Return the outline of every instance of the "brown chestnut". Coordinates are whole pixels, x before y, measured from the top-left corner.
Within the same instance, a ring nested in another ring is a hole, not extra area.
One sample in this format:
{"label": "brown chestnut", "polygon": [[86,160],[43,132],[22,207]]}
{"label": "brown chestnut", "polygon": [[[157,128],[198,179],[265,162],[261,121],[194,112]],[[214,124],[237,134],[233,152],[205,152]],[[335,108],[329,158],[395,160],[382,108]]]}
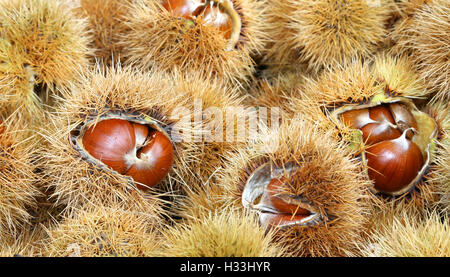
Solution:
{"label": "brown chestnut", "polygon": [[353,110],[347,111],[341,114],[341,119],[346,126],[353,129],[359,129],[366,125],[366,124],[376,122],[370,118],[368,109],[355,109],[357,110]]}
{"label": "brown chestnut", "polygon": [[219,7],[211,5],[206,5],[208,6],[203,6],[198,8],[197,10],[193,12],[193,15],[198,17],[201,16],[206,23],[215,27],[227,39],[230,39],[232,32],[232,28],[233,28],[230,16],[219,9]]}
{"label": "brown chestnut", "polygon": [[396,124],[400,127],[402,131],[409,128],[413,128],[413,129],[417,130],[418,127],[416,119],[406,106],[406,105],[399,103],[393,103],[389,105],[390,110],[392,114]]}
{"label": "brown chestnut", "polygon": [[395,139],[401,136],[401,132],[396,129],[390,124],[384,123],[370,123],[361,128],[363,135],[364,144],[371,145],[382,141]]}
{"label": "brown chestnut", "polygon": [[369,110],[369,112],[370,118],[377,122],[382,123],[387,123],[394,124],[395,122],[393,117],[388,107],[387,107],[383,105],[377,105],[379,106],[371,107]]}
{"label": "brown chestnut", "polygon": [[138,188],[143,189],[154,186],[162,180],[168,173],[172,167],[174,154],[172,145],[169,139],[161,132],[154,130],[149,133],[148,142],[143,148],[138,151],[136,160],[126,174],[126,175],[130,176],[136,181],[145,185],[146,187],[137,184]]}
{"label": "brown chestnut", "polygon": [[136,186],[140,189],[147,189],[156,185],[167,175],[172,166],[174,151],[170,139],[163,132],[155,130],[144,124],[140,124],[121,119],[106,119],[90,127],[83,136],[82,141],[84,148],[89,154],[120,174],[126,175],[132,177],[137,182]]}
{"label": "brown chestnut", "polygon": [[399,138],[393,140],[383,141],[368,148],[366,152],[367,156],[368,175],[374,182],[375,188],[379,191],[387,193],[393,193],[401,191],[407,188],[410,184],[417,176],[423,165],[423,157],[421,151],[417,145],[406,138],[407,129]]}
{"label": "brown chestnut", "polygon": [[286,178],[276,179],[272,179],[267,188],[269,194],[269,198],[273,207],[274,208],[281,213],[291,214],[291,216],[302,215],[310,215],[310,212],[307,210],[302,208],[297,204],[292,203],[291,198],[286,192],[283,192],[283,188],[286,184]]}
{"label": "brown chestnut", "polygon": [[82,142],[85,149],[88,152],[94,157],[121,174],[125,174],[131,165],[127,160],[127,156],[131,155],[135,155],[135,134],[132,126],[129,121],[120,119],[107,119],[99,122],[88,129],[82,138]]}
{"label": "brown chestnut", "polygon": [[194,0],[165,0],[162,5],[164,9],[173,13],[174,15],[183,17],[188,18],[192,17],[192,13],[202,4],[198,1]]}

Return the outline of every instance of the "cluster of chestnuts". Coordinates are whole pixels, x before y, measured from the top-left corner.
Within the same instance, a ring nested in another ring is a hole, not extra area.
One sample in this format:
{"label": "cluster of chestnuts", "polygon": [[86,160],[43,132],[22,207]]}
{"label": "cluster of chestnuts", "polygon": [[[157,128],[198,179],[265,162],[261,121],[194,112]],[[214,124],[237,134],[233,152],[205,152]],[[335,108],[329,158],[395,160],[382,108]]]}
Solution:
{"label": "cluster of chestnuts", "polygon": [[174,151],[170,140],[164,132],[152,128],[146,125],[137,123],[122,119],[105,119],[90,127],[85,133],[82,138],[82,143],[85,150],[93,157],[120,174],[132,177],[137,183],[138,188],[144,190],[154,186],[164,179],[172,167],[174,156]]}
{"label": "cluster of chestnuts", "polygon": [[362,135],[364,142],[367,147],[365,150],[367,160],[368,174],[370,178],[374,183],[376,190],[388,194],[396,194],[409,189],[409,185],[415,180],[422,168],[424,163],[424,159],[420,148],[411,140],[417,130],[417,123],[413,115],[404,104],[398,103],[391,103],[368,108],[352,110],[341,114],[341,118],[344,124],[353,129],[358,129],[362,131]]}

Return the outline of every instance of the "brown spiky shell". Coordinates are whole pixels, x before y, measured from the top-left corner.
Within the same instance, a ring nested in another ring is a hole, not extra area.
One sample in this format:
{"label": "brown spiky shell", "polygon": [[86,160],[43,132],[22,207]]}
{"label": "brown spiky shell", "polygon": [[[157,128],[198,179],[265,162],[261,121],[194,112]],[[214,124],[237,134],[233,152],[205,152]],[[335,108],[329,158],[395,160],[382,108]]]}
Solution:
{"label": "brown spiky shell", "polygon": [[[121,209],[117,207],[108,207],[99,206],[93,209],[81,210],[73,217],[66,219],[53,229],[48,230],[48,239],[41,241],[43,256],[52,257],[143,257],[155,256],[155,252],[159,245],[159,232],[162,220],[158,215],[150,210],[147,212],[139,212]],[[154,207],[153,211],[158,209]]]}
{"label": "brown spiky shell", "polygon": [[72,84],[71,88],[63,93],[64,97],[63,104],[58,107],[47,130],[41,130],[49,146],[41,152],[46,181],[54,191],[53,196],[57,203],[65,205],[68,209],[80,207],[84,204],[97,203],[107,204],[111,201],[125,207],[145,208],[148,197],[152,198],[151,193],[143,193],[137,190],[132,179],[107,168],[104,164],[84,153],[82,145],[76,143],[82,127],[110,117],[117,117],[132,121],[147,122],[157,126],[168,134],[174,148],[174,164],[169,174],[156,189],[171,193],[175,191],[183,190],[188,186],[200,185],[208,180],[220,164],[220,158],[234,142],[227,143],[223,142],[207,141],[202,136],[202,131],[213,127],[215,120],[202,114],[202,110],[212,108],[221,112],[228,106],[236,106],[241,102],[237,92],[225,88],[216,80],[204,80],[195,75],[187,75],[179,73],[166,73],[156,70],[144,73],[129,67],[124,68],[118,67],[94,70],[85,74],[79,82]]}
{"label": "brown spiky shell", "polygon": [[93,46],[95,49],[95,58],[102,60],[104,63],[109,65],[115,61],[120,60],[122,50],[117,43],[121,34],[125,33],[127,29],[123,23],[123,17],[128,13],[128,5],[133,1],[131,0],[80,0],[74,11],[78,14],[88,19],[89,23],[89,27],[92,31],[94,35]]}
{"label": "brown spiky shell", "polygon": [[361,56],[366,57],[372,54],[377,50],[378,44],[382,42],[386,33],[385,23],[388,18],[391,6],[390,1],[379,1],[341,0],[337,1],[319,0],[310,1],[306,0],[269,0],[267,10],[267,32],[271,40],[267,48],[266,64],[280,68],[288,65],[306,63],[309,69],[313,71],[318,71],[322,68],[348,62],[353,58]]}
{"label": "brown spiky shell", "polygon": [[0,94],[7,94],[8,104],[5,108],[11,113],[20,107],[23,114],[32,117],[40,114],[42,103],[50,104],[52,99],[49,95],[55,92],[58,87],[67,85],[69,81],[73,81],[78,72],[88,65],[88,57],[90,53],[89,44],[89,37],[86,21],[76,17],[67,4],[56,0],[15,0],[11,1],[0,1],[0,51],[0,82],[6,85],[0,85]]}
{"label": "brown spiky shell", "polygon": [[368,257],[450,257],[450,240],[449,219],[445,216],[443,217],[435,211],[431,211],[424,214],[420,211],[390,206],[389,209],[385,209],[372,214],[372,219],[373,225],[370,229],[370,235],[367,241],[361,248],[362,255]]}
{"label": "brown spiky shell", "polygon": [[448,47],[450,43],[450,20],[448,15],[450,12],[450,5],[449,1],[443,0],[432,0],[425,3],[416,8],[410,17],[396,30],[392,34],[393,39],[396,44],[393,51],[397,53],[409,53],[421,77],[426,80],[428,89],[435,93],[435,101],[440,99],[448,101],[450,98],[450,65],[448,61],[450,54]]}
{"label": "brown spiky shell", "polygon": [[434,151],[436,152],[435,156],[435,160],[430,171],[429,182],[434,193],[438,195],[437,208],[445,213],[450,213],[450,155],[450,107],[448,102],[442,101],[430,104],[426,107],[426,111],[437,121],[439,128],[439,134]]}
{"label": "brown spiky shell", "polygon": [[161,254],[162,256],[171,257],[278,257],[283,255],[285,250],[281,245],[272,241],[273,232],[268,232],[258,224],[257,216],[229,207],[219,210],[205,212],[201,218],[192,218],[187,221],[183,221],[176,224],[163,231],[164,243]]}
{"label": "brown spiky shell", "polygon": [[33,137],[29,135],[26,129],[28,126],[17,111],[3,121],[0,120],[0,239],[11,238],[14,240],[18,235],[29,229],[32,223],[33,216],[29,211],[37,207],[37,203],[36,198],[41,195],[37,187],[38,177],[35,172],[36,167],[35,163],[37,146]]}
{"label": "brown spiky shell", "polygon": [[[276,167],[281,169],[293,163],[299,167],[289,186],[290,194],[299,195],[316,207],[321,218],[319,223],[308,226],[298,226],[276,229],[275,239],[287,247],[288,255],[299,256],[337,256],[350,255],[355,249],[354,243],[359,240],[361,228],[365,220],[366,206],[366,195],[370,182],[362,176],[358,163],[349,156],[349,152],[335,141],[330,133],[325,133],[312,124],[308,123],[299,117],[290,123],[284,122],[278,130],[269,131],[255,141],[251,142],[245,147],[238,148],[234,154],[230,154],[222,169],[219,173],[220,177],[218,183],[210,189],[209,193],[214,195],[221,194],[222,205],[232,205],[243,208],[243,192],[250,177],[262,165],[271,163]],[[186,214],[195,216],[202,213],[199,201],[192,201],[191,209],[185,209]]]}
{"label": "brown spiky shell", "polygon": [[173,15],[161,6],[162,1],[139,0],[134,2],[125,18],[124,24],[129,30],[121,36],[120,47],[124,48],[123,55],[125,63],[134,65],[145,70],[155,65],[167,70],[172,70],[176,65],[183,71],[199,71],[209,75],[231,81],[234,85],[239,86],[248,79],[254,70],[254,62],[251,56],[260,52],[264,43],[265,35],[261,28],[264,23],[262,16],[263,2],[254,0],[231,0],[235,10],[241,18],[242,26],[238,43],[233,50],[226,50],[228,41],[212,26],[202,23],[200,19],[191,20],[187,21]]}

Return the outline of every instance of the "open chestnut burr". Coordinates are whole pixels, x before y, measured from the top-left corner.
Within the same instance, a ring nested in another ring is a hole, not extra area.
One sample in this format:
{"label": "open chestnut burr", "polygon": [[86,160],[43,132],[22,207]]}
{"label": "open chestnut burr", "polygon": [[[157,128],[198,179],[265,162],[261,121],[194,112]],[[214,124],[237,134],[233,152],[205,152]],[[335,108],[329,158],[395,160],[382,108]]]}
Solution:
{"label": "open chestnut burr", "polygon": [[220,1],[216,0],[207,0],[203,1],[197,0],[167,0],[162,3],[163,8],[177,16],[179,16],[188,19],[202,18],[204,23],[214,26],[229,42],[227,49],[229,50],[233,49],[239,39],[241,28],[241,21],[239,16],[233,7],[233,3],[229,0]]}
{"label": "open chestnut burr", "polygon": [[271,163],[267,163],[255,170],[253,174],[249,177],[242,195],[242,202],[243,206],[258,211],[261,224],[267,226],[285,227],[292,226],[309,226],[317,224],[321,222],[322,218],[317,208],[301,197],[290,194],[287,187],[297,168],[293,163],[288,163],[284,168],[278,168]]}
{"label": "open chestnut burr", "polygon": [[[360,130],[363,147],[362,157],[367,167],[368,176],[373,182],[376,191],[391,195],[399,195],[411,190],[424,173],[430,161],[430,155],[429,150],[430,142],[435,135],[436,123],[426,115],[417,110],[411,102],[395,102],[364,105],[338,112],[339,118],[343,124],[352,129]],[[418,126],[418,119],[425,126],[430,126],[435,128]]]}
{"label": "open chestnut burr", "polygon": [[89,124],[82,129],[80,134],[76,140],[77,144],[81,147],[84,154],[88,156],[91,161],[103,164],[120,174],[129,176],[136,182],[136,186],[141,190],[145,190],[156,185],[165,178],[172,166],[174,158],[174,151],[170,139],[163,129],[157,127],[157,125],[150,122],[127,120],[129,119],[111,117],[113,118],[100,119],[97,123]]}

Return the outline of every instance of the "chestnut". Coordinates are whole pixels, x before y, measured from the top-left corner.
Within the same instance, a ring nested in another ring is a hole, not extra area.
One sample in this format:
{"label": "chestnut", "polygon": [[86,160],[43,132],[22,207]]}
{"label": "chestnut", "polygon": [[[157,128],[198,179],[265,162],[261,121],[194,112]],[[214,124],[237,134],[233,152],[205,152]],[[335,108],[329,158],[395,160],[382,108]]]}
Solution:
{"label": "chestnut", "polygon": [[233,28],[230,16],[220,10],[218,6],[208,5],[206,6],[200,7],[195,11],[193,13],[194,16],[202,16],[203,20],[207,23],[215,27],[226,39],[230,39],[232,34],[232,30]]}
{"label": "chestnut", "polygon": [[401,136],[401,132],[396,129],[390,124],[384,123],[370,123],[361,128],[363,135],[364,144],[371,145],[382,141],[395,139]]}
{"label": "chestnut", "polygon": [[409,110],[404,104],[398,103],[391,103],[389,106],[390,110],[392,114],[396,125],[400,126],[399,127],[402,131],[409,128],[412,128],[416,130],[418,129],[417,121]]}
{"label": "chestnut", "polygon": [[[132,176],[134,180],[147,186],[152,187],[154,186],[167,175],[173,164],[173,157],[174,155],[172,145],[169,139],[161,132],[154,130],[150,132],[148,142],[143,148],[138,151],[136,161],[127,172],[125,175]],[[137,187],[144,190],[146,188],[138,184]]]}
{"label": "chestnut", "polygon": [[395,122],[393,117],[389,109],[384,105],[380,105],[373,107],[369,108],[369,114],[370,118],[377,122],[384,123],[389,123],[394,124]]}
{"label": "chestnut", "polygon": [[130,176],[137,182],[136,186],[140,189],[144,190],[157,184],[166,176],[172,167],[174,152],[170,139],[162,132],[154,129],[150,129],[147,125],[137,123],[122,119],[105,119],[89,127],[82,137],[82,143],[84,148],[89,154],[120,174]]}
{"label": "chestnut", "polygon": [[286,178],[279,179],[275,177],[269,184],[267,188],[268,193],[270,201],[273,207],[274,208],[281,213],[290,214],[291,216],[304,215],[310,215],[309,211],[300,207],[298,204],[294,203],[293,197],[289,195],[285,192],[283,192],[282,187],[286,185]]}
{"label": "chestnut", "polygon": [[374,123],[375,121],[374,120],[370,118],[369,111],[368,109],[356,109],[354,110],[350,110],[343,113],[342,113],[341,117],[340,117],[344,124],[350,128],[355,129],[359,129],[369,123]]}
{"label": "chestnut", "polygon": [[393,140],[382,141],[366,149],[368,172],[369,178],[374,181],[375,188],[379,191],[387,193],[394,193],[407,190],[409,186],[417,176],[423,165],[423,156],[421,151],[415,143],[407,139],[406,135],[409,129],[404,131],[402,135],[398,138]]}
{"label": "chestnut", "polygon": [[127,156],[134,155],[136,139],[134,130],[129,121],[118,119],[110,119],[101,121],[89,128],[83,136],[82,141],[84,148],[88,152],[94,157],[121,174],[125,174],[131,165],[127,160]]}
{"label": "chestnut", "polygon": [[172,12],[172,14],[186,18],[191,18],[192,14],[201,4],[199,1],[191,0],[165,0],[162,5],[165,10]]}
{"label": "chestnut", "polygon": [[244,206],[259,212],[260,221],[262,225],[275,227],[298,226],[310,226],[320,224],[323,219],[317,207],[300,195],[294,195],[290,188],[295,172],[298,168],[294,162],[287,162],[283,168],[279,168],[270,163],[264,164],[257,168],[249,178],[242,193],[242,202]]}

